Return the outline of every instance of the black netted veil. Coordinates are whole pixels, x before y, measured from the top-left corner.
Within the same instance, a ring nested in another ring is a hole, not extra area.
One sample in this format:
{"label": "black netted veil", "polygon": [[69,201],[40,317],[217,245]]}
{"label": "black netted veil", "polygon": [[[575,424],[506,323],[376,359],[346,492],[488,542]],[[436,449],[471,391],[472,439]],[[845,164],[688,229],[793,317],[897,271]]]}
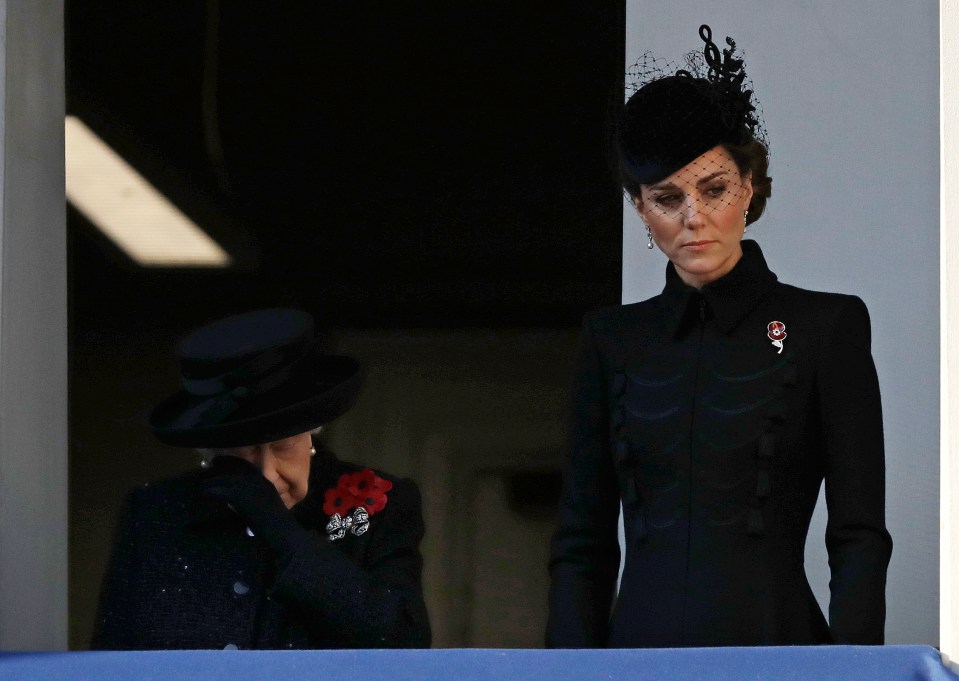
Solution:
{"label": "black netted veil", "polygon": [[638,193],[640,185],[658,182],[718,144],[741,145],[755,138],[768,147],[759,109],[743,69],[743,60],[735,56],[736,44],[730,37],[726,38],[727,47],[721,51],[713,41],[710,27],[702,24],[698,32],[705,44],[702,52],[689,52],[683,69],[659,60],[647,52],[627,71],[627,101],[620,117],[617,133],[617,151],[619,169],[625,188],[632,194]]}

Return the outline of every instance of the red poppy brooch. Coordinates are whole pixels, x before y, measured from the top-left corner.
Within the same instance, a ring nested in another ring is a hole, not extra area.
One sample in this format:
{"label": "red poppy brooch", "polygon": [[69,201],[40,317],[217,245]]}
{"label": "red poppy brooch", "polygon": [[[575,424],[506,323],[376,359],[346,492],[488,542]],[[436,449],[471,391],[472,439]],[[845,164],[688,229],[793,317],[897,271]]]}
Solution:
{"label": "red poppy brooch", "polygon": [[369,518],[384,508],[387,502],[387,492],[392,489],[392,482],[379,477],[369,467],[358,472],[343,474],[339,479],[337,486],[326,491],[323,508],[323,512],[331,517],[325,528],[329,539],[333,541],[345,537],[348,532],[358,537],[369,530]]}
{"label": "red poppy brooch", "polygon": [[778,321],[772,321],[767,326],[767,336],[772,342],[772,346],[779,348],[779,349],[777,354],[781,354],[783,349],[783,340],[787,337],[785,323]]}

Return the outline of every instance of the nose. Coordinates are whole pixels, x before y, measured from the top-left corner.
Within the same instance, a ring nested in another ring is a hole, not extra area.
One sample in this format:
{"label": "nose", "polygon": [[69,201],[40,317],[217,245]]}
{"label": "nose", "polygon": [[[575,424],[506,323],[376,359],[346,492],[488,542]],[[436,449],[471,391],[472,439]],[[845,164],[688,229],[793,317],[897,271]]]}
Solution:
{"label": "nose", "polygon": [[686,227],[695,228],[701,227],[704,223],[703,216],[703,205],[699,198],[690,192],[686,197],[683,213],[684,220]]}
{"label": "nose", "polygon": [[258,468],[263,476],[271,482],[275,483],[278,479],[277,462],[275,457],[266,447],[257,447],[253,454],[253,459],[252,463]]}

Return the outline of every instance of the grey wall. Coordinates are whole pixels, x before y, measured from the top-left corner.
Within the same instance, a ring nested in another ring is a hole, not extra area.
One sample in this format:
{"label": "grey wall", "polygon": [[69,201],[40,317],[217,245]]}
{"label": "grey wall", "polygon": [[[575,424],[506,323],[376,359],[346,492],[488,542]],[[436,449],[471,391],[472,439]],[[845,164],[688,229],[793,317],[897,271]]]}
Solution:
{"label": "grey wall", "polygon": [[[953,192],[943,192],[941,204],[941,252],[940,272],[941,310],[941,379],[940,516],[940,651],[953,660],[959,658],[959,446],[959,336],[956,332],[959,325],[959,197]],[[941,100],[941,187],[959,187],[959,5],[949,0],[940,0]]]}
{"label": "grey wall", "polygon": [[[692,0],[681,3],[627,1],[627,66],[648,48],[656,56],[678,61],[686,51],[702,47],[696,30],[701,23],[711,24],[717,44],[731,34],[745,54],[747,71],[763,108],[770,141],[774,193],[763,218],[749,229],[781,280],[806,288],[853,293],[863,298],[872,315],[874,353],[883,394],[887,469],[887,520],[895,545],[889,573],[886,642],[936,644],[938,639],[939,197],[938,132],[938,5],[930,0],[877,0],[873,2],[826,0],[762,3],[751,0]],[[665,257],[657,250],[647,252],[643,227],[633,211],[624,204],[624,303],[647,298],[661,290]],[[821,604],[828,601],[828,571],[822,537],[826,523],[821,502],[807,544],[807,571]]]}
{"label": "grey wall", "polygon": [[0,1],[0,73],[2,152],[0,248],[0,649],[65,649],[67,644],[67,456],[66,263],[63,142],[63,0]]}

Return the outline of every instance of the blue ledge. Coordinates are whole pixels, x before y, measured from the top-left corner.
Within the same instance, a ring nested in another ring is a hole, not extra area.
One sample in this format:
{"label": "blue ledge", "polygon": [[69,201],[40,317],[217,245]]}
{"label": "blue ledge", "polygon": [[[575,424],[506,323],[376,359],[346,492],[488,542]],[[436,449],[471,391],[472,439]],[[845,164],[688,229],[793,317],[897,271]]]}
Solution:
{"label": "blue ledge", "polygon": [[425,681],[434,680],[477,681],[518,679],[524,681],[673,681],[746,681],[770,679],[777,681],[959,681],[959,675],[947,669],[936,649],[924,646],[887,646],[883,647],[825,646],[803,647],[613,650],[503,650],[489,649],[293,651],[191,651],[31,653],[0,653],[0,680],[98,681],[117,679],[152,681],[241,681],[267,679],[346,681]]}

